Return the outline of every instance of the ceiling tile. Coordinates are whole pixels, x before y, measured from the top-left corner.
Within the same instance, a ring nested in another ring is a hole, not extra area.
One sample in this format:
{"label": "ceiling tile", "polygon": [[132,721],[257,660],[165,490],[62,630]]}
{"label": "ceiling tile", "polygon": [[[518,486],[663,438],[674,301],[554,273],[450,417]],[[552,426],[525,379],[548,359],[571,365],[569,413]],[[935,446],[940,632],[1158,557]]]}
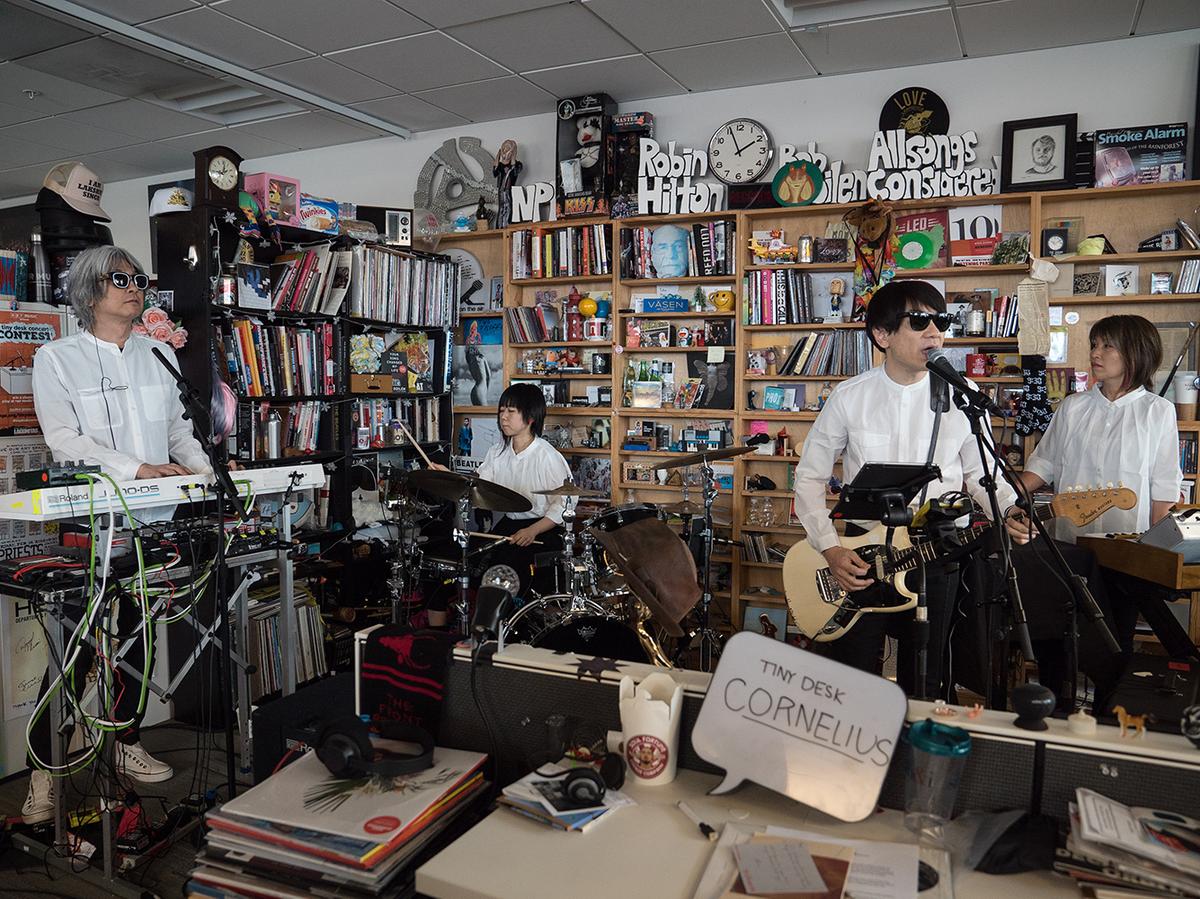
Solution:
{"label": "ceiling tile", "polygon": [[629,54],[635,50],[631,44],[577,3],[525,12],[451,28],[448,33],[489,57],[515,70],[544,68]]}
{"label": "ceiling tile", "polygon": [[268,76],[323,97],[342,103],[353,103],[387,96],[396,92],[394,88],[345,67],[323,57],[313,57],[260,70],[261,74]]}
{"label": "ceiling tile", "polygon": [[475,122],[489,121],[535,114],[554,112],[556,97],[516,76],[511,76],[487,81],[460,85],[422,92],[418,96]]}
{"label": "ceiling tile", "polygon": [[[38,109],[41,115],[51,115],[120,100],[120,95],[48,73],[28,68],[22,64],[10,63],[0,65],[0,101],[26,109]],[[27,100],[23,93],[26,89],[38,92],[33,101]]]}
{"label": "ceiling tile", "polygon": [[36,104],[27,102],[23,105],[18,105],[6,103],[0,103],[0,127],[33,120],[45,117],[46,113],[38,109]]}
{"label": "ceiling tile", "polygon": [[6,2],[0,2],[0,20],[4,26],[0,31],[0,60],[14,59],[91,37],[91,33]]}
{"label": "ceiling tile", "polygon": [[773,34],[651,53],[651,58],[692,91],[703,91],[801,78],[813,75],[814,71],[786,34]]}
{"label": "ceiling tile", "polygon": [[302,58],[309,55],[306,51],[221,14],[214,9],[198,8],[146,24],[147,30],[247,68],[258,68]]}
{"label": "ceiling tile", "polygon": [[815,31],[792,31],[809,60],[821,74],[827,74],[908,66],[962,58],[952,15],[948,9],[910,14],[819,26]]}
{"label": "ceiling tile", "polygon": [[0,129],[0,141],[6,140],[11,136],[19,136],[24,139],[47,146],[60,148],[60,152],[80,154],[100,151],[142,142],[144,139],[82,123],[66,115],[62,115],[25,123],[21,125]]}
{"label": "ceiling tile", "polygon": [[957,12],[966,52],[970,56],[992,55],[1107,40],[1128,36],[1133,24],[1134,0],[1058,0],[1054,3],[1046,3],[1041,0],[1001,0],[997,2],[961,7]]}
{"label": "ceiling tile", "polygon": [[561,4],[566,0],[390,0],[437,28],[444,28],[532,9],[542,8]]}
{"label": "ceiling tile", "polygon": [[[327,0],[224,0],[212,6],[215,10],[260,28],[274,35],[318,53],[347,48],[431,30],[424,22],[383,0],[338,0],[335,11]],[[331,14],[336,14],[336,21],[331,21]]]}
{"label": "ceiling tile", "polygon": [[46,174],[51,166],[39,164],[0,171],[0,199],[9,199],[19,197],[36,195],[41,188]]}
{"label": "ceiling tile", "polygon": [[23,59],[21,65],[87,85],[93,85],[123,96],[131,96],[184,86],[211,84],[216,81],[207,74],[135,49],[108,38],[97,37],[68,46],[51,50]]}
{"label": "ceiling tile", "polygon": [[1140,35],[1195,28],[1200,27],[1200,4],[1192,0],[1145,0],[1137,22],[1136,33]]}
{"label": "ceiling tile", "polygon": [[192,0],[75,0],[81,5],[103,13],[130,24],[140,24],[151,20],[182,11],[197,8],[198,4]]}
{"label": "ceiling tile", "polygon": [[127,99],[119,102],[77,111],[68,115],[68,119],[135,136],[139,141],[154,140],[210,130],[215,127],[213,123],[205,119],[162,108],[154,104],[134,99]]}
{"label": "ceiling tile", "polygon": [[441,109],[410,95],[398,95],[370,101],[352,104],[356,108],[392,123],[417,131],[448,127],[467,123],[467,119],[454,113]]}
{"label": "ceiling tile", "polygon": [[330,59],[405,92],[410,92],[496,77],[507,74],[504,69],[470,49],[439,33],[429,33],[386,42],[372,46],[330,54]]}
{"label": "ceiling tile", "polygon": [[189,170],[194,168],[193,150],[224,142],[216,135],[208,135],[203,138],[196,135],[190,147],[154,142],[111,150],[97,155],[104,159],[155,173],[166,173]]}
{"label": "ceiling tile", "polygon": [[781,31],[779,24],[762,0],[632,0],[591,0],[587,8],[610,24],[615,30],[644,51],[658,50]]}
{"label": "ceiling tile", "polygon": [[15,126],[16,130],[11,127],[0,130],[0,168],[13,168],[61,158],[65,152],[61,149],[33,142],[18,136],[18,132],[26,126]]}
{"label": "ceiling tile", "polygon": [[385,132],[363,125],[353,123],[339,117],[317,113],[304,113],[297,115],[236,127],[234,131],[243,131],[304,149],[354,142],[386,136]]}
{"label": "ceiling tile", "polygon": [[621,102],[681,94],[687,91],[645,56],[637,55],[622,58],[555,68],[526,74],[526,78],[544,88],[557,98],[577,96],[594,91],[599,84],[616,101]]}

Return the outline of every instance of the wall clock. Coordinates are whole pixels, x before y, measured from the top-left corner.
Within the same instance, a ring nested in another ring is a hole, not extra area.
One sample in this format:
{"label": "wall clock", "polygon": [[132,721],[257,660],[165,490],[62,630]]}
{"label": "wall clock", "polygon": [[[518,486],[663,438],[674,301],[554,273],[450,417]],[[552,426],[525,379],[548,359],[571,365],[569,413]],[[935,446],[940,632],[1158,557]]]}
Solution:
{"label": "wall clock", "polygon": [[709,141],[708,150],[711,171],[718,179],[727,184],[741,184],[753,182],[767,170],[773,155],[771,140],[766,128],[759,122],[746,118],[738,118],[725,123],[716,130]]}

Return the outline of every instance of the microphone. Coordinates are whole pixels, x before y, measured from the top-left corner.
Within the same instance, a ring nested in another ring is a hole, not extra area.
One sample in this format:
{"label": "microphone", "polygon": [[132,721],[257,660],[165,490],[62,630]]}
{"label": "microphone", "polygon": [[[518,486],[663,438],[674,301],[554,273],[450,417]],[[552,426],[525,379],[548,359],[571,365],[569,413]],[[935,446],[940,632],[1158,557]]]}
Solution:
{"label": "microphone", "polygon": [[984,394],[976,389],[966,378],[955,369],[944,350],[938,349],[928,353],[926,368],[932,373],[955,389],[974,405],[980,406],[988,410],[991,414],[1001,417],[1005,417],[1005,412]]}

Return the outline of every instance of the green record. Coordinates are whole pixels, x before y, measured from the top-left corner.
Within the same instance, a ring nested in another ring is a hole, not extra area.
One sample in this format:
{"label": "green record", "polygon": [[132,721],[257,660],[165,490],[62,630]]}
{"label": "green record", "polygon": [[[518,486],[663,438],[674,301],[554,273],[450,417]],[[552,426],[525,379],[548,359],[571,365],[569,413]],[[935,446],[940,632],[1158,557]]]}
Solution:
{"label": "green record", "polygon": [[895,258],[896,265],[901,268],[912,269],[921,269],[930,267],[937,259],[938,248],[932,236],[925,232],[918,231],[904,234],[899,236],[899,248]]}

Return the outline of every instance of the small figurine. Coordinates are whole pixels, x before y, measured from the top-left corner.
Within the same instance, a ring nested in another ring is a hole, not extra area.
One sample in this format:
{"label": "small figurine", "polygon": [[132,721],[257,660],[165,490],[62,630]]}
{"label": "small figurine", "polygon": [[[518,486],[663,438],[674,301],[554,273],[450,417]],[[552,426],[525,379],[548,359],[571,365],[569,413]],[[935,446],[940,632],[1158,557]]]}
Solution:
{"label": "small figurine", "polygon": [[475,214],[476,224],[476,231],[482,231],[489,230],[490,226],[490,214],[486,206],[484,196],[481,194]]}
{"label": "small figurine", "polygon": [[842,296],[844,295],[846,287],[844,279],[840,278],[833,278],[830,282],[830,304],[831,312],[825,319],[827,323],[837,323],[844,321],[842,310]]}
{"label": "small figurine", "polygon": [[982,715],[983,709],[983,705],[977,702],[967,708],[966,717],[973,720],[978,718]]}
{"label": "small figurine", "polygon": [[755,263],[793,263],[797,261],[798,253],[798,247],[794,245],[788,245],[783,242],[781,230],[776,229],[769,232],[768,242],[764,244],[757,239],[752,237],[749,242],[749,247],[753,254]]}
{"label": "small figurine", "polygon": [[492,172],[497,180],[497,188],[498,206],[496,216],[496,225],[497,229],[506,227],[512,223],[512,188],[524,164],[517,159],[517,144],[513,139],[503,141],[495,159]]}
{"label": "small figurine", "polygon": [[946,701],[939,699],[934,702],[932,709],[932,714],[939,717],[950,718],[956,717],[958,713],[956,709],[946,703]]}
{"label": "small figurine", "polygon": [[702,286],[697,286],[692,298],[691,309],[692,312],[703,312],[706,310],[707,298]]}
{"label": "small figurine", "polygon": [[1120,736],[1124,738],[1129,737],[1140,738],[1145,736],[1145,726],[1148,721],[1153,721],[1153,715],[1149,714],[1134,715],[1129,713],[1122,705],[1113,706],[1113,713],[1117,718],[1120,725]]}
{"label": "small figurine", "polygon": [[775,455],[780,456],[784,456],[788,455],[789,437],[786,427],[781,427],[775,438]]}

